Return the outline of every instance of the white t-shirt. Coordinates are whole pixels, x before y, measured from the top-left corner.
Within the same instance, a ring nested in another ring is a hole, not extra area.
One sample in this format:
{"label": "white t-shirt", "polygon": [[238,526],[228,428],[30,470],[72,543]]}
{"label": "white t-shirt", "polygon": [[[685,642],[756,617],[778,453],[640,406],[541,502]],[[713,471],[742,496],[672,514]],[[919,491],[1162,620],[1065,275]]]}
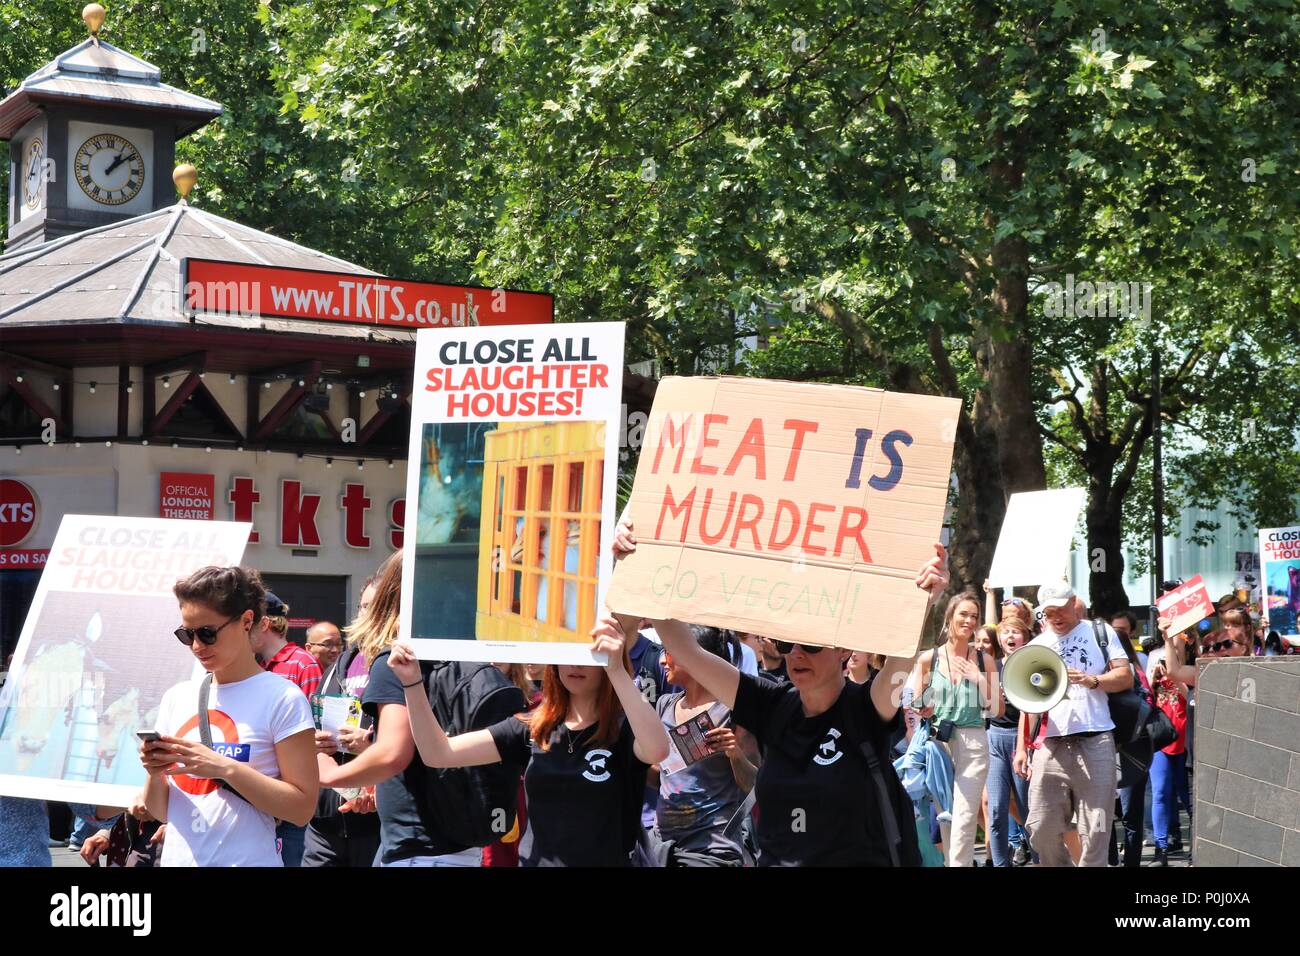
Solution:
{"label": "white t-shirt", "polygon": [[[216,781],[179,774],[168,778],[167,829],[160,866],[282,866],[277,849],[274,818],[217,785]],[[263,672],[229,685],[212,684],[209,694],[208,712],[214,746],[222,742],[238,745],[228,755],[248,764],[256,771],[277,780],[280,776],[274,744],[314,726],[310,705],[300,688],[277,674]],[[199,742],[197,709],[200,681],[191,680],[170,688],[162,698],[156,730],[160,733]]]}
{"label": "white t-shirt", "polygon": [[[1065,698],[1048,712],[1046,736],[1051,737],[1064,736],[1078,733],[1113,730],[1114,724],[1110,716],[1107,692],[1100,689],[1095,690],[1082,684],[1070,684]],[[1103,662],[1091,620],[1083,620],[1065,635],[1059,636],[1048,630],[1033,639],[1030,644],[1048,647],[1060,655],[1068,667],[1088,674],[1101,675],[1109,669],[1109,662]],[[1103,625],[1108,638],[1107,651],[1108,661],[1120,661],[1127,664],[1128,658],[1116,633],[1107,625]]]}
{"label": "white t-shirt", "polygon": [[758,667],[757,656],[750,646],[742,642],[740,645],[741,651],[741,662],[738,669],[743,673],[753,676],[758,676]]}

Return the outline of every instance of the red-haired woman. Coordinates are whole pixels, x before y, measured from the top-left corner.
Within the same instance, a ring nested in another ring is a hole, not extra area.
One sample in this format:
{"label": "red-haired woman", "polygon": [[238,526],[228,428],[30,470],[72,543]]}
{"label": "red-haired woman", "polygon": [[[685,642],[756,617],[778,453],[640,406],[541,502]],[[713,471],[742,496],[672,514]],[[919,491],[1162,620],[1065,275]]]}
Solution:
{"label": "red-haired woman", "polygon": [[666,730],[654,708],[642,696],[632,678],[623,629],[613,617],[605,617],[593,631],[592,651],[609,657],[605,667],[548,665],[543,676],[542,701],[533,712],[510,717],[484,730],[446,737],[422,690],[420,666],[410,645],[397,643],[388,664],[407,688],[407,707],[412,733],[422,761],[429,767],[465,767],[503,762],[526,766],[524,778],[529,820],[520,850],[521,866],[627,866],[639,832],[641,802],[648,766],[667,758],[670,746]]}

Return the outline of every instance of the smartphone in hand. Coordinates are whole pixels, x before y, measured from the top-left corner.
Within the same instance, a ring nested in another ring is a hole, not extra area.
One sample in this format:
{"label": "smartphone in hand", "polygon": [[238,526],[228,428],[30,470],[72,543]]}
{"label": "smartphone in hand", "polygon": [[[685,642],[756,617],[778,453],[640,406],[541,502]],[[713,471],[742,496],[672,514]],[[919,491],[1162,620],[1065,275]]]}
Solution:
{"label": "smartphone in hand", "polygon": [[136,735],[142,742],[147,743],[156,741],[160,739],[161,735],[154,731],[137,731]]}

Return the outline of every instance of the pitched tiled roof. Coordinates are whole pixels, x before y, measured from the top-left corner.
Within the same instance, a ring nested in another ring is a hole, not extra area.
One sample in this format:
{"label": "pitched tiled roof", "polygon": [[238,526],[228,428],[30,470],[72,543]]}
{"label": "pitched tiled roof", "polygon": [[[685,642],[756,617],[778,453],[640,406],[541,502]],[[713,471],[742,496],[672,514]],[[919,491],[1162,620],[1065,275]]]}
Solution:
{"label": "pitched tiled roof", "polygon": [[105,42],[87,39],[59,56],[29,76],[0,103],[0,139],[9,139],[27,122],[39,113],[39,103],[52,101],[91,102],[99,105],[116,104],[130,108],[142,108],[172,113],[178,117],[178,135],[185,135],[222,113],[221,104],[162,83],[158,68]]}
{"label": "pitched tiled roof", "polygon": [[[0,329],[8,325],[57,325],[95,323],[126,323],[187,324],[190,318],[181,308],[180,260],[186,257],[370,275],[377,274],[355,264],[242,225],[183,202],[118,223],[81,232],[31,248],[23,248],[0,256]],[[199,315],[201,324],[347,337],[381,334],[372,326],[224,315]],[[383,338],[410,340],[414,332],[384,328]]]}

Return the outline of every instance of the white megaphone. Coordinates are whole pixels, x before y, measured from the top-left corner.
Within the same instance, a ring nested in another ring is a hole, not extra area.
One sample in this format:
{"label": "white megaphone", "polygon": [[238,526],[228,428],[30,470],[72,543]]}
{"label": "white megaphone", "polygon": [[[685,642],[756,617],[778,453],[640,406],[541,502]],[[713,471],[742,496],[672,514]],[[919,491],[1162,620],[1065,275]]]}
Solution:
{"label": "white megaphone", "polygon": [[1040,645],[1026,645],[1012,653],[1004,662],[1002,680],[1005,698],[1022,713],[1037,714],[1047,712],[1066,696],[1069,685],[1067,668],[1063,660],[1055,651]]}

